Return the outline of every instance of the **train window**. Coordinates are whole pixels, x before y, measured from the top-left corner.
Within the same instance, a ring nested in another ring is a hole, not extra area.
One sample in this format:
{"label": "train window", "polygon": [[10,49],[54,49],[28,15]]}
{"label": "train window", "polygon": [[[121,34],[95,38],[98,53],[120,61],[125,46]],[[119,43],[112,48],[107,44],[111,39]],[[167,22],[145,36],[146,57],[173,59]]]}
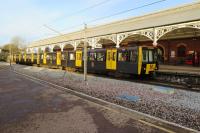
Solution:
{"label": "train window", "polygon": [[132,62],[136,63],[137,61],[137,51],[135,50],[131,51],[130,52],[130,62]]}
{"label": "train window", "polygon": [[63,52],[62,56],[62,60],[65,60],[65,56]]}
{"label": "train window", "polygon": [[50,58],[48,54],[46,58],[47,58],[48,61]]}
{"label": "train window", "polygon": [[97,61],[104,61],[104,53],[97,53]]}
{"label": "train window", "polygon": [[89,58],[90,61],[95,61],[96,59],[96,53],[90,53]]}
{"label": "train window", "polygon": [[53,60],[56,60],[56,56],[54,54],[53,56]]}
{"label": "train window", "polygon": [[68,60],[68,51],[65,55],[65,59]]}
{"label": "train window", "polygon": [[122,53],[119,52],[118,55],[118,61],[122,61]]}
{"label": "train window", "polygon": [[70,60],[75,60],[74,54],[72,53],[70,53]]}
{"label": "train window", "polygon": [[128,61],[128,54],[129,56],[128,51],[124,51],[126,52],[119,52],[118,55],[118,61]]}

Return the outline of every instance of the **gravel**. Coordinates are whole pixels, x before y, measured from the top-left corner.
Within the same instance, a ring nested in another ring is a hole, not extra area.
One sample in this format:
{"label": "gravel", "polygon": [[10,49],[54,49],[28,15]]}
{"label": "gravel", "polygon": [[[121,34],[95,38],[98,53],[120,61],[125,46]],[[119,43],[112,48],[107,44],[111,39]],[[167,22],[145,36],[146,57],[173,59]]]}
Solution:
{"label": "gravel", "polygon": [[[56,69],[51,69],[34,67],[30,66],[14,65],[15,70],[51,82],[67,87],[71,89],[85,93],[101,99],[127,107],[150,115],[158,117],[162,119],[182,125],[193,129],[200,130],[200,93],[172,88],[157,86],[138,83],[133,82],[107,78],[103,77],[88,76],[88,80],[86,83],[83,79],[83,75],[78,73],[64,71]],[[135,101],[129,101],[129,97],[136,97]],[[125,97],[125,99],[122,98]]]}

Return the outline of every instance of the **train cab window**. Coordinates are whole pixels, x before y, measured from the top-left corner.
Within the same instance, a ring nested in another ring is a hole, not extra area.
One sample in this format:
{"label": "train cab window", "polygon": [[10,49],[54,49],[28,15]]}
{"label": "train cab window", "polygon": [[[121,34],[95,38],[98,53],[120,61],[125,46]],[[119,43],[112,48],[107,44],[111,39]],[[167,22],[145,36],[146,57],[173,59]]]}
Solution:
{"label": "train cab window", "polygon": [[155,60],[156,53],[155,50],[151,49],[143,49],[143,62],[146,63],[150,62],[154,62]]}
{"label": "train cab window", "polygon": [[148,62],[148,50],[143,50],[143,62]]}
{"label": "train cab window", "polygon": [[73,53],[70,53],[70,60],[75,60],[75,57]]}
{"label": "train cab window", "polygon": [[97,53],[97,61],[104,61],[104,53]]}
{"label": "train cab window", "polygon": [[149,50],[149,62],[153,62],[153,51],[151,50]]}

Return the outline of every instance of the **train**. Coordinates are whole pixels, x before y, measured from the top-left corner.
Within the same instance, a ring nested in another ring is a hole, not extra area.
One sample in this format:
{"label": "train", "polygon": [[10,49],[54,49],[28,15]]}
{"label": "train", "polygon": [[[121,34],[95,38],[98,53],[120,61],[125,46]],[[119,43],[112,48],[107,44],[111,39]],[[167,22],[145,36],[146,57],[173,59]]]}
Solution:
{"label": "train", "polygon": [[[88,49],[87,52],[87,71],[93,73],[110,73],[110,72],[127,74],[140,75],[147,75],[154,74],[155,71],[158,70],[157,52],[157,48],[156,48],[152,46],[131,46],[133,47],[114,48],[110,48]],[[30,53],[22,52],[15,55],[15,60],[17,64],[32,65],[52,67],[60,68],[60,67],[64,69],[66,68],[70,68],[76,71],[83,71],[84,62],[83,55],[83,49],[78,49],[76,50],[64,50],[62,51],[60,50],[52,52],[46,52],[46,51],[39,53]]]}

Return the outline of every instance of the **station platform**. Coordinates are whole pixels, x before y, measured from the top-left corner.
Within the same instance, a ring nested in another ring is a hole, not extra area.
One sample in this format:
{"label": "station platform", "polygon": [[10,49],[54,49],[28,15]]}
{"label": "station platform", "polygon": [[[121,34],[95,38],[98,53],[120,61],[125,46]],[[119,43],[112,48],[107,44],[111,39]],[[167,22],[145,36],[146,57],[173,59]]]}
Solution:
{"label": "station platform", "polygon": [[189,74],[196,75],[200,75],[200,67],[186,66],[180,66],[166,65],[159,65],[159,68],[158,72],[163,72],[168,73],[166,72],[171,73],[176,73]]}

